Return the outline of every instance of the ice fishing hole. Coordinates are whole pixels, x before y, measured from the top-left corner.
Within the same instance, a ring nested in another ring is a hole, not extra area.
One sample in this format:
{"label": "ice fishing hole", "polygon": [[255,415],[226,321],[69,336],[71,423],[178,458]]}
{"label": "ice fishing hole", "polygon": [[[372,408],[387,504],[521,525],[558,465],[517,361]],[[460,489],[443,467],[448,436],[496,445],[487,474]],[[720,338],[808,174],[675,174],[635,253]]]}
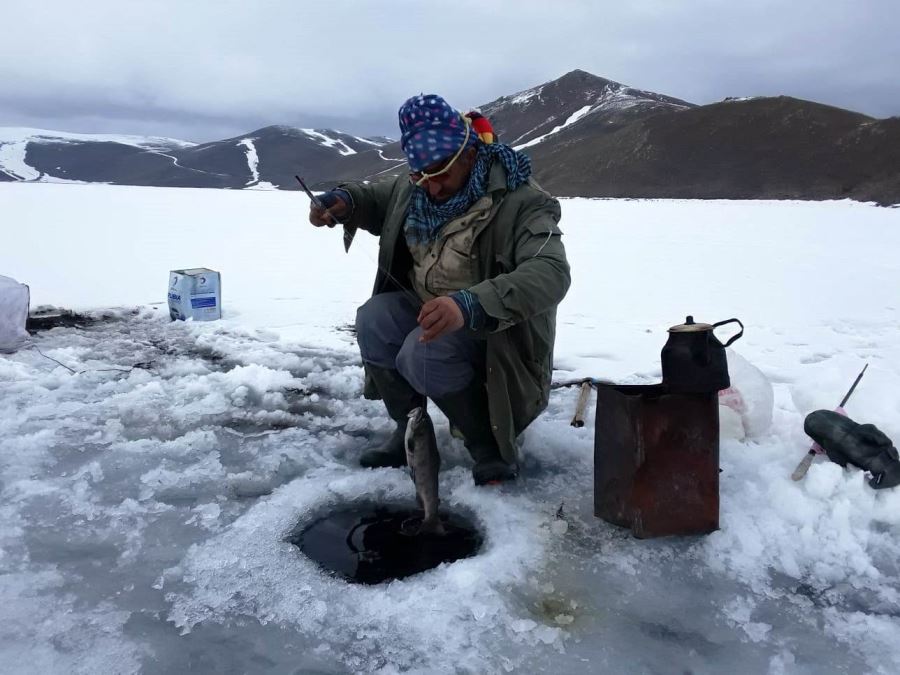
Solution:
{"label": "ice fishing hole", "polygon": [[307,524],[298,525],[286,540],[296,546],[323,569],[348,582],[371,585],[411,576],[446,563],[474,556],[482,546],[483,538],[472,520],[464,514],[441,509],[441,519],[446,530],[446,536],[411,536],[404,531],[404,524],[421,519],[421,512],[406,505],[391,504],[357,503],[324,514]]}

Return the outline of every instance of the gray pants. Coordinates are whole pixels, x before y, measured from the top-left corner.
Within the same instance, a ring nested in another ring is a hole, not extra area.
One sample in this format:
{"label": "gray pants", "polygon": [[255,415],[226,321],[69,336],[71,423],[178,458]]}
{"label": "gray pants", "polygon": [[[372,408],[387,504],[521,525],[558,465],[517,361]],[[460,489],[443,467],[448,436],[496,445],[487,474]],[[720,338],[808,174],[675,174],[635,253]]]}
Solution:
{"label": "gray pants", "polygon": [[417,392],[431,398],[439,398],[465,389],[476,374],[483,370],[485,347],[484,341],[473,338],[463,329],[445,335],[428,343],[419,342],[422,331],[416,321],[420,306],[407,292],[390,292],[375,295],[358,309],[356,320],[357,337],[362,358],[366,362],[383,368],[396,369]]}

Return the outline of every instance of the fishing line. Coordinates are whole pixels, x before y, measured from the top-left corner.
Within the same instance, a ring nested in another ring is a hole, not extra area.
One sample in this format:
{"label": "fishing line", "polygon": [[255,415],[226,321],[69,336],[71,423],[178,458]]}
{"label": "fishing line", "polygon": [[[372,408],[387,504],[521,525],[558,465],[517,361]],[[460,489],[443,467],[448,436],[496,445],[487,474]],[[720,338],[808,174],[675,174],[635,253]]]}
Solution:
{"label": "fishing line", "polygon": [[[311,202],[311,204],[324,211],[335,225],[340,225],[343,229],[343,239],[346,251],[349,253],[352,237],[350,233],[346,228],[344,223],[335,215],[324,204],[309,188],[300,176],[295,175],[295,178],[309,198]],[[377,269],[383,272],[401,291],[405,293],[413,300],[413,304],[419,306],[423,304],[420,298],[408,289],[395,277],[375,259],[364,251],[364,255],[375,264]]]}
{"label": "fishing line", "polygon": [[[380,264],[377,259],[358,246],[357,247],[366,258],[375,265],[377,269],[385,274],[398,288],[402,292],[410,299],[415,307],[420,308],[424,303],[418,296],[404,285],[387,269]],[[349,255],[349,248],[347,252]]]}
{"label": "fishing line", "polygon": [[[420,310],[424,303],[418,296],[409,289],[375,258],[363,249],[362,254],[371,262],[375,264],[377,270],[383,273],[402,292],[412,301],[413,307]],[[313,194],[299,176],[295,177],[309,197],[312,204],[325,211],[333,222],[343,228],[344,224]],[[427,381],[428,377],[428,341],[423,343],[423,388],[427,393],[428,389]],[[349,233],[344,228],[343,237],[346,251],[349,255],[350,248]]]}
{"label": "fishing line", "polygon": [[67,370],[73,375],[77,375],[90,372],[123,372],[127,373],[139,368],[143,369],[152,362],[141,362],[133,366],[124,368],[117,367],[86,369],[77,371],[57,360],[45,354],[38,348],[36,344],[32,343],[28,346],[38,352],[36,353],[48,360],[53,362]]}
{"label": "fishing line", "polygon": [[[370,262],[374,263],[377,269],[382,272],[404,293],[411,299],[414,307],[420,309],[424,303],[418,296],[408,289],[392,274],[365,250],[358,246],[357,247]],[[423,390],[428,391],[427,377],[428,369],[428,342],[423,342]],[[332,217],[337,223],[341,224],[337,219]],[[347,251],[349,255],[349,249]]]}
{"label": "fishing line", "polygon": [[29,346],[36,351],[43,357],[51,361],[64,368],[74,375],[78,373],[75,370],[55,359],[45,354],[38,348],[36,344],[33,343]]}

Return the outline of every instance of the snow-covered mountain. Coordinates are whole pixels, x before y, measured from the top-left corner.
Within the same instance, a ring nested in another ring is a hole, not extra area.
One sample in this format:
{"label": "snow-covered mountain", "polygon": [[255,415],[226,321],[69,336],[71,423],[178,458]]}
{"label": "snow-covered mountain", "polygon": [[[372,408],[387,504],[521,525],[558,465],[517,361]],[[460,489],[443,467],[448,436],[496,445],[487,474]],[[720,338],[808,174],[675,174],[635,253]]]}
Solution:
{"label": "snow-covered mountain", "polygon": [[253,186],[294,187],[294,174],[308,174],[317,178],[317,172],[334,173],[334,167],[343,158],[359,154],[371,154],[375,162],[384,162],[377,153],[386,140],[364,138],[327,129],[300,128],[278,125],[259,129],[237,137],[201,144],[165,138],[96,134],[79,134],[31,129],[0,127],[0,180],[23,180],[49,182],[73,181],[141,185],[238,188]]}
{"label": "snow-covered mountain", "polygon": [[[491,120],[500,140],[530,154],[538,182],[559,196],[624,197],[854,199],[888,204],[900,203],[900,118],[876,119],[854,112],[789,97],[730,97],[723,102],[700,106],[576,70],[552,81],[484,104],[479,110]],[[345,180],[374,180],[406,170],[399,143],[386,138],[363,138],[339,131],[275,125],[224,140],[200,144],[161,138],[75,134],[0,127],[0,180],[75,181],[141,185],[233,188],[260,187],[298,189],[294,175],[302,175],[313,187],[326,188]]]}
{"label": "snow-covered mountain", "polygon": [[50,146],[59,149],[68,148],[71,154],[80,154],[95,144],[110,148],[130,148],[136,153],[149,153],[165,156],[172,151],[191,147],[196,144],[171,138],[108,134],[82,134],[21,127],[0,127],[0,180],[42,180],[48,182],[58,182],[70,180],[81,181],[79,176],[65,176],[68,170],[60,166],[44,169],[41,164],[36,164],[35,150],[40,146]]}
{"label": "snow-covered mountain", "polygon": [[557,140],[551,136],[584,120],[601,118],[607,124],[630,121],[661,110],[676,111],[696,107],[691,103],[663,95],[637,89],[579,70],[575,70],[554,81],[494,101],[481,108],[482,113],[488,117],[504,142],[520,149]]}

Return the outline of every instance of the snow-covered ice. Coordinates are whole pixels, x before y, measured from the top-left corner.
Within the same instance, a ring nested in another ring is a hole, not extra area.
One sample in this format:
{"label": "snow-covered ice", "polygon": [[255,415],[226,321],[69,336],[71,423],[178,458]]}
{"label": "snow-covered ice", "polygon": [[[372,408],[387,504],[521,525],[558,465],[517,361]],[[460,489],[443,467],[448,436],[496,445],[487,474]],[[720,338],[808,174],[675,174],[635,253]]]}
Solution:
{"label": "snow-covered ice", "polygon": [[[0,359],[0,662],[20,672],[497,672],[892,673],[900,669],[900,491],[871,491],[861,473],[818,460],[799,484],[788,477],[808,446],[801,420],[812,408],[833,408],[866,361],[870,368],[846,409],[900,441],[900,327],[897,290],[900,211],[855,203],[598,200],[563,200],[563,227],[574,281],[559,314],[555,380],[592,376],[627,382],[656,382],[667,328],[690,315],[707,322],[738,316],[747,328],[733,350],[748,362],[736,380],[751,410],[771,410],[771,423],[756,414],[722,429],[721,530],[707,537],[641,540],[592,516],[593,413],[582,430],[569,426],[578,391],[554,390],[547,412],[523,435],[524,476],[515,486],[485,489],[472,486],[465,450],[434,413],[445,465],[440,480],[444,505],[471,513],[487,536],[480,555],[381,587],[349,586],[322,573],[282,538],[294,527],[335,505],[363,499],[413,501],[412,484],[400,470],[366,471],[354,464],[359,452],[390,431],[380,404],[361,398],[362,374],[350,327],[374,277],[375,241],[362,236],[345,255],[337,232],[306,225],[307,201],[299,193],[0,183],[4,245],[0,252],[0,272],[30,285],[33,305],[52,304],[87,311],[97,321],[82,328],[58,328],[35,335],[33,348]],[[224,319],[208,323],[169,323],[164,303],[168,270],[203,265],[222,272]]]}

